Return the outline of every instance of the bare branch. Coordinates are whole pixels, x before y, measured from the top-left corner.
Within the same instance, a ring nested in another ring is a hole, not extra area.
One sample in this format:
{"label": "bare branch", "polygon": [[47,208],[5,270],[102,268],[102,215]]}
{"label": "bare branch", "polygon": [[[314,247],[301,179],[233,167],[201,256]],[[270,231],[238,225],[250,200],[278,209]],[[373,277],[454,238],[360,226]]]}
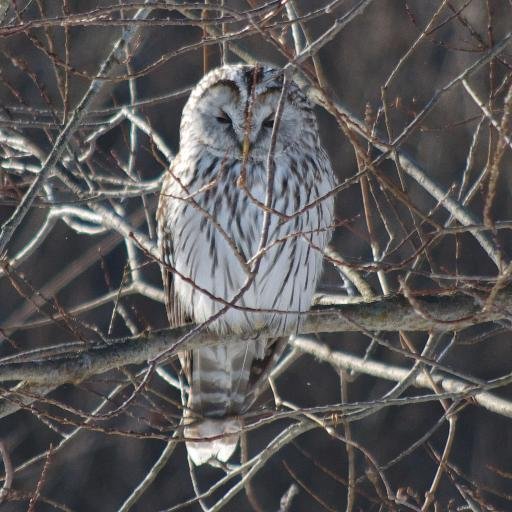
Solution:
{"label": "bare branch", "polygon": [[[457,330],[481,323],[508,319],[512,306],[512,290],[508,288],[497,292],[492,308],[484,309],[482,301],[462,293],[416,297],[416,306],[420,305],[429,311],[428,318],[418,310],[402,295],[366,302],[334,305],[335,300],[325,297],[330,306],[317,306],[304,320],[298,334],[321,332],[380,331],[406,331]],[[53,385],[80,381],[88,377],[130,364],[142,363],[157,358],[164,351],[169,357],[175,353],[173,347],[179,345],[179,350],[189,349],[219,342],[237,342],[241,336],[233,335],[219,337],[210,332],[201,331],[192,336],[188,335],[195,329],[185,326],[176,329],[159,331],[130,338],[113,340],[106,346],[98,346],[71,359],[0,364],[0,381],[20,380],[30,383]],[[264,337],[265,330],[258,333]],[[186,337],[186,342],[180,341]]]}

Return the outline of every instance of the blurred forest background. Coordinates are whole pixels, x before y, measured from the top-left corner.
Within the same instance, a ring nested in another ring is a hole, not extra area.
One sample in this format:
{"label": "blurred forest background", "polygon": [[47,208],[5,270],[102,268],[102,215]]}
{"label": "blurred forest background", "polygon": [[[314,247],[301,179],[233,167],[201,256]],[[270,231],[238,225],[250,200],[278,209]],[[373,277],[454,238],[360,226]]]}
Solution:
{"label": "blurred forest background", "polygon": [[[96,0],[0,0],[0,298],[0,451],[3,464],[1,511],[161,511],[165,510],[290,511],[512,510],[512,343],[510,338],[512,254],[512,174],[512,0],[213,0],[202,2],[132,2]],[[249,429],[240,449],[226,468],[190,467],[180,435],[181,402],[179,365],[175,355],[156,368],[147,364],[188,329],[168,333],[155,245],[155,211],[161,179],[179,147],[179,120],[189,91],[208,69],[225,62],[249,61],[291,68],[316,104],[322,139],[341,184],[336,196],[336,229],[309,329],[292,340],[269,388],[246,419]]]}

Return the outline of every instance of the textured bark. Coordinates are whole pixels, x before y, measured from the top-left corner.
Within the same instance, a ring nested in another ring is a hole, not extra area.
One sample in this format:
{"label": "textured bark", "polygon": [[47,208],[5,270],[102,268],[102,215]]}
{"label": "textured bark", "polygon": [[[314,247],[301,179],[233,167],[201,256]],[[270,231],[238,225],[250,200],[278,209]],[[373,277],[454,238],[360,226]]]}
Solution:
{"label": "textured bark", "polygon": [[[414,305],[402,295],[361,302],[341,303],[345,298],[329,296],[320,297],[317,304],[306,317],[298,333],[397,331],[453,331],[485,322],[503,320],[509,317],[509,312],[512,308],[512,289],[507,288],[498,292],[492,305],[485,305],[485,297],[477,298],[458,293],[443,295],[428,295],[413,298]],[[29,353],[25,353],[26,361],[0,364],[0,381],[23,381],[30,383],[53,385],[80,381],[92,375],[99,374],[130,364],[138,364],[153,360],[164,352],[170,356],[178,350],[190,349],[207,344],[213,344],[220,339],[208,331],[201,331],[180,344],[179,340],[191,330],[192,325],[171,329],[160,330],[134,337],[113,340],[109,345],[95,346],[80,353],[51,360],[29,361]],[[241,336],[222,336],[222,342],[237,341]]]}

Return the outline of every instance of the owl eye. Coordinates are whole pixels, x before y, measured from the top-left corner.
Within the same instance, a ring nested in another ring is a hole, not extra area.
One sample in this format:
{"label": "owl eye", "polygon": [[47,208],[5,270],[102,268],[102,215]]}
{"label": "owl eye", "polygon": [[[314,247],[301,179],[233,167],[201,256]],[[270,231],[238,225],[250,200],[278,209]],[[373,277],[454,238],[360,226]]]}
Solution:
{"label": "owl eye", "polygon": [[227,124],[231,125],[232,123],[232,121],[230,117],[224,112],[223,111],[221,115],[216,117],[216,119],[219,123],[223,124]]}
{"label": "owl eye", "polygon": [[272,115],[268,117],[262,122],[263,127],[272,129],[274,125],[274,120],[273,115]]}

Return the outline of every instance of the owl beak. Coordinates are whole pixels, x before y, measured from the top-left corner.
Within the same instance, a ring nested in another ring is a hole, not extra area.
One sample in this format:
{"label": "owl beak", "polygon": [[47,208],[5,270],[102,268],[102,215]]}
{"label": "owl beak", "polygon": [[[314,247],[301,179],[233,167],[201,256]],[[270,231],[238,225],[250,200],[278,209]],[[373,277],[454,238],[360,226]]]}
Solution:
{"label": "owl beak", "polygon": [[250,149],[250,141],[248,136],[247,133],[244,137],[243,141],[242,150],[243,161],[246,162],[248,158]]}

